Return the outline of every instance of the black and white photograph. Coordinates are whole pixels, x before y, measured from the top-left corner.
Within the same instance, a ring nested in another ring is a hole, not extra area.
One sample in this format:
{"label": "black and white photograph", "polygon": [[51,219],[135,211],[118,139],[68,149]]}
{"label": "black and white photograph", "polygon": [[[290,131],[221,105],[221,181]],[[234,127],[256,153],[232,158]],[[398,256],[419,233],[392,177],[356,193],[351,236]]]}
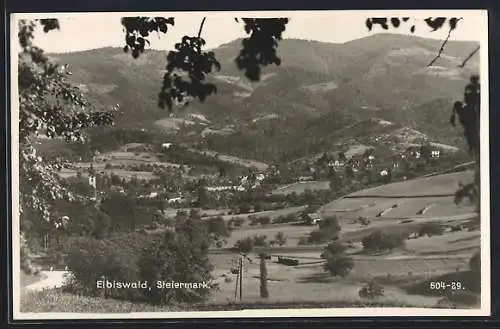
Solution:
{"label": "black and white photograph", "polygon": [[327,10],[315,11],[15,13],[10,16],[12,215],[12,280],[14,320],[69,319],[226,318],[404,316],[490,316],[490,217],[488,70],[488,19],[486,10]]}

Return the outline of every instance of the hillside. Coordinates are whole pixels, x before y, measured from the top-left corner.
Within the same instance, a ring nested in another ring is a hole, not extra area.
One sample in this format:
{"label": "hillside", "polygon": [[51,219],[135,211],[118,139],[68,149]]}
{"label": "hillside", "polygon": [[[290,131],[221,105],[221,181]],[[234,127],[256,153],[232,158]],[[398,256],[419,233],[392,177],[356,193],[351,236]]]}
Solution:
{"label": "hillside", "polygon": [[[122,112],[116,119],[116,128],[143,128],[184,136],[186,142],[201,143],[218,151],[240,155],[267,146],[269,153],[249,158],[272,161],[278,145],[283,153],[297,153],[289,156],[306,156],[329,148],[333,139],[352,138],[355,130],[342,128],[375,118],[393,123],[398,128],[405,126],[415,129],[437,142],[461,146],[460,132],[450,127],[448,120],[452,102],[462,98],[462,91],[470,75],[478,71],[478,60],[475,56],[466,68],[460,69],[456,66],[476,45],[470,42],[450,42],[439,60],[431,67],[427,67],[440,45],[440,41],[408,36],[389,34],[379,34],[341,44],[333,44],[311,41],[288,39],[281,42],[279,48],[282,66],[265,68],[260,83],[249,83],[233,62],[240,48],[241,40],[235,40],[214,50],[222,66],[222,70],[211,77],[217,84],[218,92],[203,104],[194,101],[186,108],[175,109],[171,115],[157,107],[157,97],[165,64],[165,52],[150,50],[136,60],[118,48],[107,48],[64,54],[49,54],[56,62],[71,64],[73,81],[99,106],[119,104]],[[220,149],[214,146],[229,137],[232,142]],[[356,134],[368,136],[373,133],[367,126]]]}

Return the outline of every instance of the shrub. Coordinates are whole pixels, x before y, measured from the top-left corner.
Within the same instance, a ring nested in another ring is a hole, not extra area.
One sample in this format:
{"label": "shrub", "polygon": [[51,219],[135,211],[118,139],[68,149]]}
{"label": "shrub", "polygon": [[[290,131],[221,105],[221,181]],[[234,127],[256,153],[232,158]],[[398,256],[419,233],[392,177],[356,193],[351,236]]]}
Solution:
{"label": "shrub", "polygon": [[293,259],[281,256],[278,256],[278,263],[289,266],[298,266],[299,264],[299,260],[295,259]]}
{"label": "shrub", "polygon": [[[169,231],[155,236],[147,247],[142,249],[138,263],[139,273],[139,279],[152,283],[158,280],[167,281],[197,283],[205,282],[211,284],[213,278],[211,272],[213,268],[209,261],[208,255],[209,245],[209,237],[199,215],[194,212],[190,214],[180,213],[176,218],[175,232]],[[152,284],[150,289],[140,289],[150,303],[157,305],[175,302],[198,302],[209,296],[211,288],[207,287],[202,287],[198,289],[165,289]]]}
{"label": "shrub", "polygon": [[478,252],[474,254],[469,261],[469,267],[471,271],[472,272],[476,274],[480,273],[481,269],[481,266],[480,253]]}
{"label": "shrub", "polygon": [[419,230],[419,236],[424,236],[426,235],[430,237],[438,235],[442,235],[444,232],[444,228],[441,224],[437,223],[424,223]]}
{"label": "shrub", "polygon": [[331,257],[337,256],[342,254],[345,252],[346,248],[343,244],[336,242],[332,242],[326,247],[325,247],[321,255],[321,258],[327,259]]}
{"label": "shrub", "polygon": [[362,242],[364,249],[377,252],[386,251],[392,250],[397,247],[403,246],[405,240],[403,235],[397,234],[386,234],[379,230],[378,230],[367,236],[362,239]]}
{"label": "shrub", "polygon": [[239,209],[238,209],[240,214],[249,213],[251,209],[251,205],[247,203],[243,203],[239,205]]}
{"label": "shrub", "polygon": [[248,253],[252,251],[254,247],[254,239],[250,237],[246,237],[248,238],[241,239],[236,242],[235,247],[236,248],[237,248],[239,252],[246,253]]}
{"label": "shrub", "polygon": [[[137,233],[132,233],[116,235],[104,240],[100,240],[93,238],[80,238],[71,242],[71,246],[65,258],[65,262],[70,269],[70,280],[66,288],[71,291],[82,294],[95,296],[102,293],[101,289],[97,287],[96,281],[105,279],[111,281],[113,280],[125,282],[132,282],[138,280],[138,269],[136,264],[139,251],[148,244],[148,236]],[[114,298],[140,299],[136,289],[106,289],[107,295]]]}
{"label": "shrub", "polygon": [[275,239],[277,243],[281,246],[287,243],[287,239],[284,233],[283,232],[279,232],[275,235]]}
{"label": "shrub", "polygon": [[253,237],[254,245],[254,246],[259,247],[264,247],[268,245],[267,240],[266,242],[267,236],[265,235],[256,235]]}
{"label": "shrub", "polygon": [[327,258],[325,263],[323,267],[330,275],[335,276],[346,277],[350,273],[354,266],[354,261],[352,258],[340,255],[335,255]]}
{"label": "shrub", "polygon": [[359,292],[359,296],[362,298],[372,299],[376,298],[381,297],[384,295],[384,291],[383,286],[374,281],[371,281],[365,285],[361,288]]}
{"label": "shrub", "polygon": [[257,221],[262,225],[267,225],[271,223],[271,219],[270,216],[262,216],[257,219]]}

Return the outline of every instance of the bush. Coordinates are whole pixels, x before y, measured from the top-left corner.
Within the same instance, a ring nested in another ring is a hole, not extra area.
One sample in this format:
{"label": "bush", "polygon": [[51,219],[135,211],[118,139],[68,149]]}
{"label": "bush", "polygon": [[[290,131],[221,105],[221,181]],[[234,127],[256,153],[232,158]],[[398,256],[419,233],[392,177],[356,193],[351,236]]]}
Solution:
{"label": "bush", "polygon": [[278,263],[289,266],[298,266],[299,264],[299,260],[295,259],[293,259],[281,256],[278,256]]}
{"label": "bush", "polygon": [[268,245],[267,240],[266,242],[267,236],[265,235],[255,235],[253,238],[255,248],[256,247],[264,247]]}
{"label": "bush", "polygon": [[376,298],[381,297],[384,295],[384,291],[383,286],[374,281],[371,281],[365,285],[361,288],[359,292],[359,296],[362,298],[372,299]]}
{"label": "bush", "polygon": [[237,248],[239,252],[244,253],[248,253],[252,251],[254,247],[254,239],[250,237],[246,237],[248,238],[241,239],[236,242],[235,247],[236,248]]}
{"label": "bush", "polygon": [[350,273],[354,266],[354,261],[352,258],[340,255],[332,255],[326,259],[326,261],[323,267],[330,275],[335,276],[346,277]]}
{"label": "bush", "polygon": [[[139,273],[139,279],[151,283],[161,280],[167,282],[185,282],[199,284],[203,282],[211,285],[213,278],[211,272],[213,268],[209,261],[208,255],[209,247],[209,237],[199,215],[194,212],[190,214],[180,213],[176,220],[175,232],[169,231],[155,236],[147,247],[142,249],[138,263]],[[201,287],[193,289],[165,289],[152,284],[150,289],[140,289],[150,303],[157,305],[175,302],[199,302],[209,296],[212,287]]]}
{"label": "bush", "polygon": [[481,265],[480,254],[481,253],[477,252],[471,258],[469,262],[469,267],[471,271],[472,272],[476,274],[480,273],[481,271]]}
{"label": "bush", "polygon": [[367,236],[362,239],[363,248],[367,250],[377,252],[386,251],[390,251],[397,247],[403,246],[405,241],[404,236],[397,234],[386,234],[379,230],[378,230]]}
{"label": "bush", "polygon": [[[116,235],[105,240],[100,240],[93,238],[81,238],[72,241],[68,253],[65,258],[65,262],[70,269],[70,281],[66,287],[69,291],[81,294],[95,296],[99,295],[103,293],[102,289],[97,287],[96,281],[105,279],[109,281],[114,280],[124,282],[130,282],[137,281],[138,277],[138,269],[136,263],[139,257],[140,250],[148,244],[147,236],[137,233],[129,233],[127,234]],[[141,299],[137,289],[106,289],[107,295],[114,298]]]}
{"label": "bush", "polygon": [[321,258],[327,259],[331,257],[337,256],[342,254],[345,252],[346,248],[343,244],[336,242],[332,242],[326,247],[325,247],[321,255]]}
{"label": "bush", "polygon": [[444,228],[441,224],[437,223],[424,223],[419,230],[419,236],[421,236],[421,237],[426,235],[430,237],[438,235],[442,235],[444,232]]}
{"label": "bush", "polygon": [[238,209],[240,214],[249,213],[251,209],[251,205],[247,203],[243,203],[239,205],[239,209]]}
{"label": "bush", "polygon": [[262,225],[267,225],[271,223],[271,219],[270,216],[262,216],[257,219],[257,221]]}
{"label": "bush", "polygon": [[287,243],[287,239],[284,233],[283,232],[279,232],[275,235],[275,239],[277,243],[281,246]]}
{"label": "bush", "polygon": [[96,287],[96,281],[105,278],[109,281],[114,280],[124,282],[148,281],[151,289],[105,289],[107,296],[120,299],[124,298],[133,301],[147,301],[154,304],[165,304],[171,301],[184,302],[198,301],[208,296],[210,289],[206,288],[196,289],[156,289],[156,280],[183,282],[204,282],[211,283],[211,274],[212,268],[208,259],[208,249],[209,245],[208,236],[199,216],[194,213],[190,215],[181,212],[176,219],[175,232],[170,231],[160,234],[143,234],[136,232],[111,236],[104,240],[100,240],[93,238],[80,238],[73,242],[66,259],[71,272],[70,281],[66,288],[80,294],[98,295],[104,292]]}
{"label": "bush", "polygon": [[303,237],[299,238],[299,239],[297,244],[300,245],[307,245],[309,241],[310,240],[306,237]]}

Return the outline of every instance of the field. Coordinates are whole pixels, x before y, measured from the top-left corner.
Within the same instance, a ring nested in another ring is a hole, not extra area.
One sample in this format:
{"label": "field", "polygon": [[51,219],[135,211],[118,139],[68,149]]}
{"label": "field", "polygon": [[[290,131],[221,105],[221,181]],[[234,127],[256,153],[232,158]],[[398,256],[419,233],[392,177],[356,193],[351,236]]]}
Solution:
{"label": "field", "polygon": [[209,156],[217,157],[220,160],[229,163],[249,168],[255,168],[260,171],[266,170],[269,166],[265,163],[261,162],[255,160],[243,159],[239,157],[228,155],[218,153],[213,151],[205,150],[190,149],[190,151],[208,155]]}
{"label": "field", "polygon": [[328,181],[311,181],[309,182],[299,182],[284,186],[278,188],[271,194],[277,194],[286,195],[294,193],[301,194],[308,190],[314,191],[319,190],[329,190],[330,186]]}
{"label": "field", "polygon": [[386,218],[399,219],[455,216],[457,215],[473,213],[474,209],[472,205],[455,205],[454,200],[454,195],[460,183],[469,183],[474,175],[470,172],[459,172],[457,173],[447,174],[394,183],[359,191],[325,205],[320,212],[324,216],[337,214],[341,216],[354,218],[362,216],[371,219],[376,219],[382,217]]}
{"label": "field", "polygon": [[[424,223],[433,222],[449,225],[464,224],[477,216],[471,206],[456,206],[451,196],[460,182],[466,182],[471,173],[456,173],[386,185],[353,193],[354,198],[348,197],[332,202],[322,209],[322,215],[335,214],[341,218],[340,242],[350,241],[353,245],[346,253],[355,260],[354,268],[346,278],[332,278],[323,270],[320,256],[323,245],[297,246],[297,241],[318,227],[292,224],[274,224],[261,227],[241,227],[234,230],[227,246],[232,246],[237,240],[258,235],[266,235],[268,241],[274,239],[276,232],[283,232],[287,238],[286,244],[281,247],[265,248],[272,257],[268,262],[268,283],[270,294],[275,301],[280,302],[299,300],[331,301],[338,300],[359,300],[358,292],[364,283],[374,279],[383,282],[386,299],[404,301],[416,306],[433,307],[446,293],[432,295],[414,288],[431,279],[445,275],[459,275],[468,271],[470,257],[479,250],[480,234],[478,230],[453,232],[447,231],[442,235],[407,240],[404,246],[387,253],[372,255],[363,252],[360,240],[378,229],[388,234],[406,234],[417,232]],[[234,299],[235,276],[229,273],[236,261],[238,254],[222,251],[209,255],[219,274],[221,290],[214,293],[213,301],[221,303]],[[259,260],[256,255],[257,251],[251,256],[252,262],[247,262],[244,274],[244,295],[246,301],[259,300]],[[287,266],[277,263],[277,255],[300,260],[300,266]],[[362,215],[371,219],[372,223],[364,227],[352,220]],[[422,215],[417,215],[418,210],[429,207]],[[382,210],[391,209],[382,216],[377,216]]]}

